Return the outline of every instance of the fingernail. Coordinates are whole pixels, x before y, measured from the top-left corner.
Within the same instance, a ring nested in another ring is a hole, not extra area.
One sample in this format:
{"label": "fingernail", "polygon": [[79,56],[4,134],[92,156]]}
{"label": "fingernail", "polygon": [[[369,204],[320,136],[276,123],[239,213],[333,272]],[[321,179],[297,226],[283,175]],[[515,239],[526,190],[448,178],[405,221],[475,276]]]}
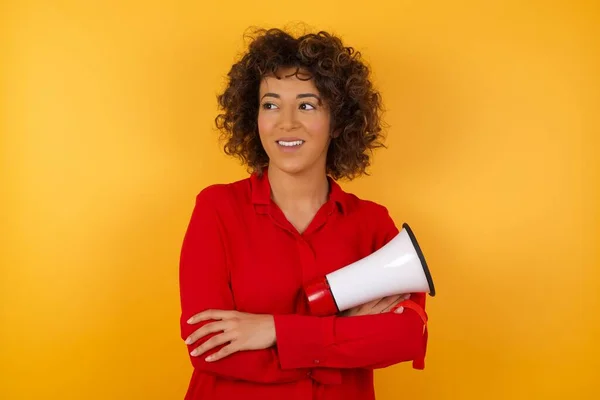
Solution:
{"label": "fingernail", "polygon": [[187,321],[187,323],[192,323],[193,317],[190,317]]}
{"label": "fingernail", "polygon": [[205,358],[205,361],[209,362],[213,360],[214,358],[214,356],[212,355],[208,356]]}
{"label": "fingernail", "polygon": [[398,313],[402,313],[404,309],[404,307],[402,306],[399,307],[393,312]]}
{"label": "fingernail", "polygon": [[185,342],[187,345],[191,344],[191,338],[188,337],[185,341]]}
{"label": "fingernail", "polygon": [[198,352],[197,349],[195,349],[190,353],[192,356],[196,356]]}

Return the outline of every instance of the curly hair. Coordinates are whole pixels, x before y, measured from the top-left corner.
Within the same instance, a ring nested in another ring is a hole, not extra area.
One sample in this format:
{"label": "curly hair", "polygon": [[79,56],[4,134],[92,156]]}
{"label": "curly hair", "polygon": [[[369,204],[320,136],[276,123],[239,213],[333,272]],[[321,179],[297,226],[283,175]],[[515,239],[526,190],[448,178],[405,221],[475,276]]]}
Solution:
{"label": "curly hair", "polygon": [[270,74],[276,75],[278,68],[296,68],[296,76],[301,68],[308,73],[331,113],[331,141],[327,156],[326,173],[336,179],[344,178],[351,180],[363,174],[368,175],[367,168],[370,164],[370,154],[374,148],[384,147],[381,112],[383,108],[380,94],[369,79],[370,68],[361,60],[361,53],[350,47],[345,47],[339,37],[323,31],[301,35],[296,38],[282,29],[257,29],[246,53],[229,69],[227,87],[217,98],[221,112],[214,120],[224,142],[225,154],[238,157],[251,171],[262,172],[262,168],[268,165],[269,159],[262,146],[258,132],[259,89],[262,78]]}

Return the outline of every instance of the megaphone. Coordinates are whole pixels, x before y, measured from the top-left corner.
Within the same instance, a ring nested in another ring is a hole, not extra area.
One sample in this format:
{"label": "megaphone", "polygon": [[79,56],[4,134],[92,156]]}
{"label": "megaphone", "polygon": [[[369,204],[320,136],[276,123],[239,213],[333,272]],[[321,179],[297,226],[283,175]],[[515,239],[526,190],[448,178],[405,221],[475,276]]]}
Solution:
{"label": "megaphone", "polygon": [[432,277],[422,251],[413,232],[407,223],[404,223],[400,232],[382,248],[367,256],[320,278],[309,282],[303,287],[311,314],[317,316],[326,316],[335,314],[386,296],[421,292],[428,293],[431,297],[435,296],[435,289]]}

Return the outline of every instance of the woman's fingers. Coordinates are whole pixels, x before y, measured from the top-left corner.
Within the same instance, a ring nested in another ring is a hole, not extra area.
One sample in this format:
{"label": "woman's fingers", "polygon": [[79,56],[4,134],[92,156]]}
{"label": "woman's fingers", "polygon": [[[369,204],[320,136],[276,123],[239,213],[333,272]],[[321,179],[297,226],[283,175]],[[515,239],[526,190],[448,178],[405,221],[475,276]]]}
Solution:
{"label": "woman's fingers", "polygon": [[204,359],[208,362],[211,362],[219,360],[234,353],[238,351],[233,341],[233,343],[230,344],[224,347],[217,352],[211,355],[210,355]]}
{"label": "woman's fingers", "polygon": [[215,336],[211,338],[199,346],[190,353],[193,356],[198,356],[205,353],[210,350],[223,344],[227,343],[231,341],[235,338],[234,334],[230,332],[225,332]]}
{"label": "woman's fingers", "polygon": [[403,311],[403,307],[399,307],[394,310],[395,307],[400,303],[410,298],[410,294],[403,294],[405,295],[398,296],[398,298],[394,301],[389,304],[382,312],[383,313],[391,312],[393,310],[397,313],[402,313]]}
{"label": "woman's fingers", "polygon": [[230,319],[236,317],[239,313],[233,310],[227,310],[209,309],[194,315],[188,319],[187,323],[192,324],[198,323],[203,321],[212,320],[219,320]]}
{"label": "woman's fingers", "polygon": [[230,321],[219,320],[215,322],[209,323],[203,326],[192,333],[184,342],[188,345],[192,344],[203,337],[216,332],[224,331],[230,326]]}
{"label": "woman's fingers", "polygon": [[398,307],[398,304],[410,298],[410,294],[409,294],[402,296],[402,299],[397,303],[393,305],[389,311],[393,311],[395,313],[400,314],[404,311],[404,307],[402,306]]}
{"label": "woman's fingers", "polygon": [[[389,312],[393,310],[398,304],[410,298],[410,294],[403,294],[401,295],[394,295],[381,298],[353,308],[342,313],[343,316],[350,316],[371,315]],[[403,312],[403,307],[397,308],[396,312]]]}
{"label": "woman's fingers", "polygon": [[389,296],[385,298],[379,303],[375,313],[384,313],[396,304],[402,301],[402,297],[399,295],[395,295],[393,296]]}

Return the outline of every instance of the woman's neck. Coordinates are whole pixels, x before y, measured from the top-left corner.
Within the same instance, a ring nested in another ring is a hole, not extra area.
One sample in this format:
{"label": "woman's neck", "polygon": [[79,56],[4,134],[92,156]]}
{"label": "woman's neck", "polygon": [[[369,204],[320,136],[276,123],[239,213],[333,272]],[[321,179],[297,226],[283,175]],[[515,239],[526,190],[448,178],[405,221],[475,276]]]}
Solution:
{"label": "woman's neck", "polygon": [[327,201],[330,189],[328,180],[325,171],[308,171],[302,174],[292,175],[269,165],[268,170],[269,183],[271,188],[271,195],[273,200],[281,209],[288,210],[300,209],[307,210],[311,209],[315,211],[323,205]]}

